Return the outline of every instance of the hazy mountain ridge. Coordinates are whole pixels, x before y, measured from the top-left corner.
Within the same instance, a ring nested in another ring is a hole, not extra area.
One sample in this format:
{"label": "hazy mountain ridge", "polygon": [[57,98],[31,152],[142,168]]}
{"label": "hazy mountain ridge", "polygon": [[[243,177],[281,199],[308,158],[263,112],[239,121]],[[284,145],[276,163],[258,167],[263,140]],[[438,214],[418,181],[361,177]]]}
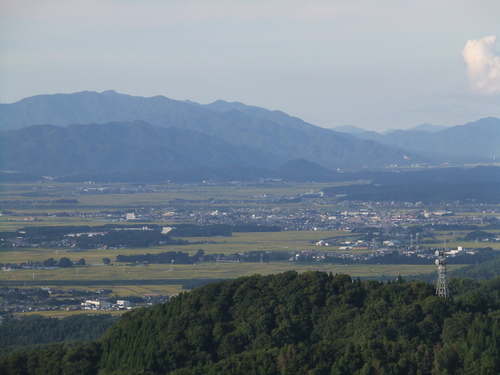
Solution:
{"label": "hazy mountain ridge", "polygon": [[306,122],[301,119],[289,115],[279,110],[270,110],[255,106],[248,105],[238,102],[227,102],[223,100],[218,100],[215,102],[201,106],[202,107],[221,112],[229,112],[236,110],[250,117],[265,119],[281,125],[285,125],[292,128],[302,129],[303,128],[320,128],[312,124]]}
{"label": "hazy mountain ridge", "polygon": [[71,125],[64,127],[52,125],[39,125],[3,132],[2,138],[4,143],[2,148],[4,169],[21,171],[27,173],[57,175],[80,173],[106,173],[172,170],[206,167],[221,167],[230,164],[252,167],[271,161],[255,150],[231,145],[220,139],[187,129],[156,127],[140,121],[124,123],[115,123],[84,125]]}
{"label": "hazy mountain ridge", "polygon": [[346,133],[353,135],[358,135],[366,132],[375,133],[381,135],[386,135],[392,132],[397,131],[416,131],[435,132],[443,130],[449,127],[442,125],[437,125],[424,123],[405,130],[399,129],[391,129],[381,132],[373,132],[357,126],[352,125],[336,126],[330,129],[336,131]]}
{"label": "hazy mountain ridge", "polygon": [[205,106],[189,102],[180,102],[161,96],[145,98],[119,94],[113,91],[106,91],[102,93],[88,92],[69,94],[45,95],[28,98],[12,104],[2,104],[0,108],[3,119],[2,128],[7,129],[20,129],[31,124],[46,124],[63,125],[133,121],[141,120],[153,125],[169,128],[178,128],[191,130],[224,140],[235,147],[250,149],[255,151],[256,160],[264,156],[266,160],[260,167],[276,167],[290,160],[297,159],[306,159],[329,169],[345,168],[378,167],[388,164],[407,164],[410,157],[413,162],[424,160],[393,146],[389,147],[367,140],[362,140],[347,134],[343,134],[312,125],[279,111],[271,111],[238,103],[229,103],[221,101]]}
{"label": "hazy mountain ridge", "polygon": [[372,140],[388,146],[398,146],[410,152],[436,160],[447,162],[465,163],[488,162],[492,161],[495,155],[500,155],[500,119],[492,117],[480,119],[477,121],[455,126],[432,132],[417,130],[394,130],[384,135],[373,132],[364,132],[355,135],[359,138]]}
{"label": "hazy mountain ridge", "polygon": [[2,129],[17,129],[27,126],[49,124],[64,126],[74,124],[100,124],[115,121],[119,122],[140,120],[148,122],[154,125],[160,122],[164,124],[182,119],[205,116],[211,113],[200,108],[193,109],[192,105],[159,96],[148,98],[119,94],[111,90],[100,93],[88,91],[69,94],[40,95],[23,99],[18,102],[10,104],[0,104],[0,113],[2,113]]}
{"label": "hazy mountain ridge", "polygon": [[[92,173],[129,173],[189,169],[235,167],[275,169],[291,160],[307,160],[329,170],[343,169],[378,168],[393,164],[404,165],[425,162],[482,163],[490,161],[500,153],[500,119],[488,118],[434,132],[421,130],[395,130],[384,135],[356,128],[356,136],[318,127],[280,111],[273,111],[237,102],[218,101],[204,105],[187,101],[182,102],[159,96],[148,98],[119,94],[113,91],[99,93],[86,91],[72,94],[42,95],[24,99],[16,103],[0,105],[3,129],[10,129],[4,133],[4,163],[1,169],[40,174]],[[90,128],[69,133],[45,127],[26,127],[35,124],[49,124],[63,126],[78,124],[93,124]],[[110,122],[137,124],[136,134],[129,128],[121,135],[122,128],[109,126]],[[94,124],[108,124],[104,130]],[[167,132],[152,129],[156,127],[171,130]],[[303,164],[300,176],[306,175]],[[48,135],[53,130],[55,139]],[[291,176],[298,173],[286,173]]]}
{"label": "hazy mountain ridge", "polygon": [[330,129],[336,131],[353,135],[357,135],[366,132],[367,130],[357,126],[351,125],[346,125],[342,126],[336,126]]}
{"label": "hazy mountain ridge", "polygon": [[414,131],[418,131],[435,132],[447,129],[449,127],[442,125],[438,125],[426,123],[423,123],[409,129],[408,130]]}

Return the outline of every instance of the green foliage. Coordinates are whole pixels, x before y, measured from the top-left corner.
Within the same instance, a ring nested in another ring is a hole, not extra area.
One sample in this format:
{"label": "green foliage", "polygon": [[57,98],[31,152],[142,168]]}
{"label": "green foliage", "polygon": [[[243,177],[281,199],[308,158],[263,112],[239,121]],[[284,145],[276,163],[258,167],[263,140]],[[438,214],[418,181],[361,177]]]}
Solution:
{"label": "green foliage", "polygon": [[490,239],[495,237],[495,234],[479,230],[478,230],[467,233],[467,234],[464,238],[464,240],[469,241],[479,240]]}
{"label": "green foliage", "polygon": [[[446,339],[454,343],[468,332],[467,325],[474,321],[457,314],[460,308],[467,309],[466,305],[435,297],[434,286],[419,282],[406,283],[402,278],[387,284],[371,281],[352,280],[349,276],[310,272],[300,275],[293,271],[273,276],[255,276],[208,285],[173,299],[170,303],[147,311],[133,312],[110,330],[102,340],[104,351],[101,361],[102,371],[146,370],[156,373],[264,373],[276,374],[325,373],[388,373],[423,374],[445,368],[454,357],[456,350],[442,342]],[[456,329],[449,319],[459,320],[461,329]],[[464,357],[458,366],[466,365]]]}
{"label": "green foliage", "polygon": [[172,261],[176,264],[192,264],[196,262],[199,258],[203,256],[204,251],[200,249],[195,255],[190,256],[188,252],[172,251],[164,252],[156,254],[140,254],[124,255],[120,254],[116,256],[116,262],[144,262],[160,264],[170,264]]}
{"label": "green foliage", "polygon": [[[269,374],[495,374],[500,372],[500,277],[481,284],[470,280],[451,280],[454,300],[435,297],[435,286],[421,282],[407,282],[401,278],[387,283],[355,280],[344,274],[335,275],[318,272],[297,273],[291,271],[276,275],[264,276],[256,275],[207,285],[179,295],[166,304],[132,311],[123,315],[119,322],[110,328],[95,347],[87,347],[79,358],[66,349],[56,348],[47,354],[48,358],[58,358],[69,369],[73,360],[81,360],[91,375],[96,368],[102,374]],[[12,356],[5,360],[0,369],[26,369],[30,363],[39,364],[40,353],[29,356]],[[11,371],[6,374],[22,373],[33,374],[35,370]]]}
{"label": "green foliage", "polygon": [[74,315],[63,319],[49,318],[45,318],[39,315],[26,316],[19,319],[6,319],[0,325],[0,355],[4,355],[22,346],[36,345],[40,344],[62,342],[79,342],[95,340],[99,338],[111,325],[117,322],[118,317],[110,315],[101,314],[92,316],[80,315]]}
{"label": "green foliage", "polygon": [[66,257],[63,257],[59,260],[58,265],[58,266],[64,268],[68,267],[72,267],[73,265],[73,264],[70,259]]}
{"label": "green foliage", "polygon": [[42,263],[44,267],[55,267],[57,263],[56,262],[53,257],[43,261],[43,263]]}
{"label": "green foliage", "polygon": [[450,276],[464,278],[470,278],[478,281],[482,281],[492,279],[500,275],[500,256],[498,256],[493,259],[489,261],[483,263],[477,266],[470,266],[461,268],[450,273]]}
{"label": "green foliage", "polygon": [[5,374],[17,374],[21,375],[30,374],[63,375],[84,375],[97,374],[98,366],[98,360],[101,355],[101,347],[99,343],[93,342],[75,346],[67,346],[59,345],[42,349],[28,354],[12,354],[6,357],[0,364],[0,373]]}
{"label": "green foliage", "polygon": [[80,260],[75,263],[75,265],[86,265],[86,262],[84,258],[81,258]]}

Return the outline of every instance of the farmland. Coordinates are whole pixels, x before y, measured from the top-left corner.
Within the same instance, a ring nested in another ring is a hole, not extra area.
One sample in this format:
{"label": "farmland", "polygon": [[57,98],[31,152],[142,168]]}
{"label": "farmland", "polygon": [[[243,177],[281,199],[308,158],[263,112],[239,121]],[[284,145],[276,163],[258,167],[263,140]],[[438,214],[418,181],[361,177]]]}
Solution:
{"label": "farmland", "polygon": [[[69,184],[50,182],[45,183],[4,185],[0,191],[2,244],[0,251],[0,263],[5,271],[0,273],[0,285],[27,289],[40,288],[87,290],[110,290],[109,297],[171,295],[211,281],[255,274],[274,274],[290,270],[301,272],[312,270],[349,274],[355,277],[388,279],[399,276],[416,276],[437,271],[430,250],[439,247],[477,249],[485,248],[500,250],[497,222],[498,206],[431,206],[374,202],[356,202],[324,197],[320,191],[331,184],[295,184],[278,181],[261,181],[257,183],[220,185],[208,184],[173,184],[145,186],[134,184]],[[103,242],[107,232],[115,230],[146,230],[150,232],[168,228],[165,236],[181,243],[142,246],[113,245]],[[167,264],[119,262],[116,257],[146,254],[184,253],[193,258],[201,249],[204,256],[190,264],[179,264],[172,261]],[[224,228],[226,235],[211,235],[175,236],[175,230],[189,224],[194,228]],[[27,233],[48,231],[58,228],[90,228],[84,233],[64,233],[58,238],[29,237]],[[387,264],[382,256],[399,251],[403,261],[398,264]],[[84,248],[75,238],[102,235]],[[404,255],[416,257],[415,253],[420,254],[419,265],[405,260]],[[71,267],[57,267],[61,258],[69,258]],[[479,230],[483,237],[472,240],[466,234]],[[463,262],[447,266],[449,270],[463,267]],[[106,232],[92,234],[92,227]],[[362,261],[378,255],[377,261]],[[51,258],[55,268],[46,266]]]}

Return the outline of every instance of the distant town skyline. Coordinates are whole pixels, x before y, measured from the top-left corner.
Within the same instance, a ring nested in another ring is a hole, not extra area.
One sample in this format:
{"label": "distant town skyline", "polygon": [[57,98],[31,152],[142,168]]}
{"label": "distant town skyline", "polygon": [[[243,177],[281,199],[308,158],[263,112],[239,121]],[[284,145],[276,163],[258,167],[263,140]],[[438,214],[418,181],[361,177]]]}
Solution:
{"label": "distant town skyline", "polygon": [[326,127],[352,125],[378,132],[393,128],[406,129],[424,123],[452,126],[491,116],[500,117],[500,57],[497,39],[500,35],[500,2],[491,0],[398,1],[394,0],[368,1],[302,1],[264,0],[244,1],[215,0],[211,2],[166,0],[137,1],[91,0],[85,2],[56,0],[36,1],[3,0],[0,4],[0,103],[11,103],[33,95],[113,90],[124,94],[147,97],[161,95],[177,100],[190,100],[205,104],[221,99],[282,111],[316,125]]}

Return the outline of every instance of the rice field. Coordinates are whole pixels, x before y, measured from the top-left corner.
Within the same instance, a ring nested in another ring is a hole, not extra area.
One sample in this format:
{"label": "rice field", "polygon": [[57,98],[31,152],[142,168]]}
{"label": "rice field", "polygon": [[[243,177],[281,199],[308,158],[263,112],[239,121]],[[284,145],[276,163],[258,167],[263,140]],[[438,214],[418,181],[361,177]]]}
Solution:
{"label": "rice field", "polygon": [[[25,285],[45,283],[49,286],[54,281],[63,282],[73,286],[85,285],[88,280],[93,280],[92,285],[115,285],[111,288],[116,290],[116,285],[125,284],[124,289],[135,294],[140,294],[149,290],[144,290],[144,285],[148,285],[148,280],[152,280],[156,284],[161,285],[162,283],[174,285],[176,281],[212,279],[227,279],[256,274],[266,275],[292,270],[299,272],[312,271],[319,271],[337,273],[347,273],[354,277],[406,276],[433,272],[437,269],[434,264],[424,265],[368,265],[313,262],[315,263],[287,262],[249,263],[230,263],[221,262],[217,263],[199,263],[192,265],[162,265],[152,264],[148,266],[105,265],[90,265],[67,268],[30,270],[20,270],[0,273],[0,282],[16,281],[21,282]],[[451,266],[447,267],[452,270],[461,266]]]}

